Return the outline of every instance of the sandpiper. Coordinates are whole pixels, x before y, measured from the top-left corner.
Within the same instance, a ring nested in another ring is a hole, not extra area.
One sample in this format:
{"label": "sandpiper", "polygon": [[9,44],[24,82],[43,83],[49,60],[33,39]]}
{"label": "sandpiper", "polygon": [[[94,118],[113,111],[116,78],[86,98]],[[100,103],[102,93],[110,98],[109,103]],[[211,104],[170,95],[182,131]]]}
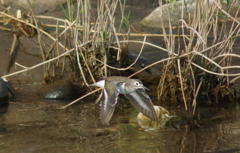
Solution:
{"label": "sandpiper", "polygon": [[110,121],[116,106],[119,94],[123,94],[126,98],[128,98],[133,106],[140,112],[147,116],[151,119],[155,121],[159,120],[158,119],[151,100],[149,96],[147,95],[145,90],[146,88],[142,83],[140,80],[134,79],[130,79],[126,77],[116,76],[111,76],[97,82],[91,85],[92,86],[97,86],[103,89],[104,95],[104,101],[101,102],[100,118],[102,123],[106,125],[109,125],[109,121]]}

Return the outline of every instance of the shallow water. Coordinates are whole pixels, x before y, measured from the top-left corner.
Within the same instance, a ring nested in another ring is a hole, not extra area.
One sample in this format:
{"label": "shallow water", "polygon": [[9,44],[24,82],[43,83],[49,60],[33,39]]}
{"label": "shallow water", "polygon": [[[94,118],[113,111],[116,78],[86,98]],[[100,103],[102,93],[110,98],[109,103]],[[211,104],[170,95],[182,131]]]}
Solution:
{"label": "shallow water", "polygon": [[[9,105],[1,105],[0,126],[0,153],[51,153],[55,152],[60,153],[87,152],[85,153],[94,152],[100,153],[103,152],[118,152],[125,153],[129,152],[148,153],[189,153],[216,152],[221,151],[226,152],[240,152],[240,118],[240,114],[238,108],[233,108],[216,110],[217,115],[203,118],[201,124],[197,127],[192,128],[186,123],[182,124],[177,128],[178,125],[172,126],[168,126],[162,129],[153,131],[144,131],[137,125],[136,120],[137,112],[131,108],[124,107],[124,111],[118,109],[115,113],[110,126],[106,127],[102,126],[99,122],[98,115],[98,104],[94,104],[92,100],[84,101],[67,109],[63,110],[57,109],[67,103],[66,102],[54,101],[46,101],[39,98],[33,89],[30,98],[25,98],[28,90],[22,90],[22,94],[16,102],[10,102]],[[178,115],[178,111],[173,109],[171,113]],[[127,103],[124,99],[120,102]]]}

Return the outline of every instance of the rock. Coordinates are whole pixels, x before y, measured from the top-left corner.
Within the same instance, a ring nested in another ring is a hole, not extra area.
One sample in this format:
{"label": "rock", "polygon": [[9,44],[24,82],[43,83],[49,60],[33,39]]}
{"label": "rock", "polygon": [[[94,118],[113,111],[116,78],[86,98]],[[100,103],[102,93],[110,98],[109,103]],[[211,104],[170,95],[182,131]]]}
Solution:
{"label": "rock", "polygon": [[[43,12],[51,11],[55,9],[65,3],[66,3],[67,0],[1,0],[0,4],[10,6],[17,9],[21,9],[30,10],[30,8],[36,13],[45,13]],[[28,3],[30,2],[31,4]]]}
{"label": "rock", "polygon": [[7,81],[6,81],[2,78],[0,78],[0,99],[4,100],[2,99],[8,99],[9,97],[14,98],[15,96],[15,91]]}
{"label": "rock", "polygon": [[155,28],[169,27],[169,22],[172,26],[176,26],[179,24],[179,20],[182,19],[182,10],[183,12],[183,19],[186,21],[188,21],[189,16],[187,15],[190,13],[194,13],[195,9],[195,2],[194,4],[193,0],[190,0],[185,3],[184,1],[179,1],[166,4],[162,5],[155,9],[147,16],[140,22],[143,25],[148,27]]}
{"label": "rock", "polygon": [[[131,74],[142,69],[149,65],[153,63],[161,60],[165,58],[167,58],[167,53],[157,50],[153,48],[149,48],[145,47],[147,49],[144,49],[141,55],[138,59],[136,63],[131,67],[129,74]],[[161,72],[163,65],[162,63],[155,65],[154,65],[140,73],[136,76],[146,83],[153,84],[157,83],[159,81],[159,77],[161,74]],[[122,67],[126,67],[132,64],[136,59],[139,53],[141,46],[140,47],[137,45],[133,44],[129,44],[129,48],[127,51],[123,52],[122,61]],[[125,74],[127,73],[125,72],[124,72]]]}
{"label": "rock", "polygon": [[[149,15],[144,18],[140,23],[145,26],[147,27],[156,28],[161,28],[163,27],[168,28],[171,24],[171,26],[175,26],[179,25],[179,20],[184,19],[187,23],[191,23],[196,9],[196,2],[198,1],[193,0],[181,0],[179,1],[173,2],[160,6],[152,11]],[[214,0],[202,0],[204,1],[199,1],[206,8],[217,7],[215,3],[218,3],[220,7],[224,9],[224,10],[228,10],[228,13],[232,16],[240,15],[238,10],[240,5],[240,1],[235,1],[231,2],[224,0],[220,1]],[[219,19],[222,20],[226,21],[226,17],[222,15],[219,15]],[[217,9],[215,9],[216,13],[218,13]],[[229,9],[229,8],[231,4],[231,9]]]}
{"label": "rock", "polygon": [[137,119],[138,125],[142,128],[146,130],[153,130],[161,128],[163,128],[166,124],[173,116],[171,116],[169,112],[164,108],[160,106],[156,106],[155,104],[154,108],[158,117],[159,121],[153,121],[149,118],[141,113],[141,112],[137,115]]}
{"label": "rock", "polygon": [[50,91],[43,95],[45,99],[54,100],[67,100],[77,98],[81,96],[84,93],[83,88],[82,88],[78,85],[76,85],[69,81],[58,81],[53,84],[51,84],[49,85]]}

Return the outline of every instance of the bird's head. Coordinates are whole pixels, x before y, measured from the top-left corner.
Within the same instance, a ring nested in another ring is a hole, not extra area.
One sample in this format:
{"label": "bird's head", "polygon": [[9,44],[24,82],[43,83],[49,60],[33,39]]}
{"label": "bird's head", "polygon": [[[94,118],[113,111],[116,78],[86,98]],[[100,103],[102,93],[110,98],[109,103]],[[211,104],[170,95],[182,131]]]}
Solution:
{"label": "bird's head", "polygon": [[134,79],[133,79],[129,80],[129,81],[125,83],[125,87],[128,92],[133,92],[138,89],[145,89],[143,90],[147,89],[148,90],[148,88],[146,88],[140,80]]}

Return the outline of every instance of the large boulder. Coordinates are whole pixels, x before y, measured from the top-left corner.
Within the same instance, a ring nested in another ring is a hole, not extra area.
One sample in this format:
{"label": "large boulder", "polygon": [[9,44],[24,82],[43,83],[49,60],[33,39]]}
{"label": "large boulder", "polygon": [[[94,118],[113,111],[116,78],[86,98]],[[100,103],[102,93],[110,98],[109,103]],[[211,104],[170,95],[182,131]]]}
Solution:
{"label": "large boulder", "polygon": [[[5,5],[10,6],[14,8],[22,9],[26,9],[29,10],[30,6],[32,6],[32,10],[36,13],[42,13],[53,10],[58,7],[65,3],[68,0],[1,0],[1,5]],[[28,3],[30,2],[31,4]]]}
{"label": "large boulder", "polygon": [[195,9],[195,4],[193,0],[190,0],[185,3],[184,1],[178,1],[171,3],[165,4],[161,6],[160,6],[155,9],[141,21],[141,24],[148,27],[156,28],[169,27],[169,23],[170,24],[173,26],[175,26],[179,24],[179,20],[181,19],[188,20],[188,14],[193,13]]}
{"label": "large boulder", "polygon": [[[228,1],[224,0],[218,1],[220,0],[205,0],[201,1],[191,0],[181,0],[174,2],[165,4],[160,6],[155,9],[140,22],[143,25],[147,27],[156,28],[162,28],[162,27],[166,28],[170,26],[170,25],[174,27],[175,26],[179,25],[181,19],[185,20],[187,23],[191,23],[194,14],[196,10],[197,5],[197,1],[198,2],[202,4],[204,8],[206,8],[210,9],[211,7],[215,7],[220,6],[223,10],[227,10],[228,13],[234,17],[237,12],[238,17],[240,15],[239,11],[240,3],[239,1],[232,1],[231,4]],[[219,19],[221,20],[222,19],[226,21],[226,17],[223,15],[219,15]]]}

